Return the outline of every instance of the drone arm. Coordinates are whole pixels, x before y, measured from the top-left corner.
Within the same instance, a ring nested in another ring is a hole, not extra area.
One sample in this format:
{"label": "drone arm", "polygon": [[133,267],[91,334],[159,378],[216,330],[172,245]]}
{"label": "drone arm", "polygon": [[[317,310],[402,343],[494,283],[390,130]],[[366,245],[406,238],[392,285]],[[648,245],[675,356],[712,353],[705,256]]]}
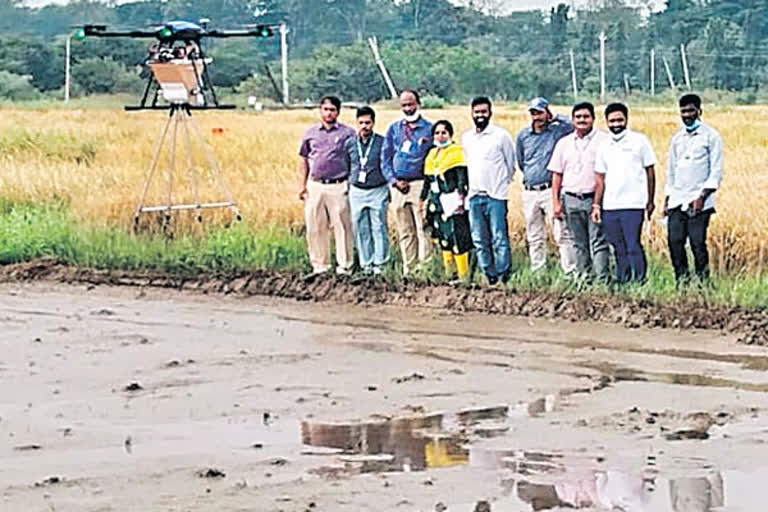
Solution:
{"label": "drone arm", "polygon": [[127,31],[112,31],[92,29],[85,27],[85,36],[104,37],[122,37],[145,38],[157,38],[157,31],[143,31],[139,30]]}
{"label": "drone arm", "polygon": [[270,27],[264,27],[251,30],[209,30],[204,36],[214,38],[222,38],[245,37],[268,37],[273,35],[273,29]]}

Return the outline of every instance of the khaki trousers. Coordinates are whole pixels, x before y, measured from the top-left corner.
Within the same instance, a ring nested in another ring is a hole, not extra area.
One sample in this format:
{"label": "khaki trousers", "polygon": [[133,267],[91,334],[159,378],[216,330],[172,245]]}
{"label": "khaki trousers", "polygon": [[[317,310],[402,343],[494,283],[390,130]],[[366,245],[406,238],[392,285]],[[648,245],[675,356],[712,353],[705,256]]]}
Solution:
{"label": "khaki trousers", "polygon": [[347,191],[349,186],[347,181],[335,184],[324,184],[310,180],[307,184],[307,196],[305,204],[305,215],[307,242],[311,266],[314,272],[324,272],[330,270],[330,238],[332,229],[336,250],[337,273],[347,273],[351,271],[353,263],[353,235]]}
{"label": "khaki trousers", "polygon": [[532,270],[537,270],[545,267],[546,261],[547,226],[551,229],[560,254],[560,262],[563,272],[567,274],[573,271],[576,266],[575,253],[571,234],[564,219],[554,218],[552,194],[552,189],[537,191],[523,190],[522,195],[523,211],[526,227],[526,233]]}
{"label": "khaki trousers", "polygon": [[404,194],[396,188],[391,189],[391,211],[394,218],[403,262],[403,274],[407,275],[414,270],[417,264],[425,262],[430,256],[430,242],[425,233],[423,223],[422,202],[420,198],[423,181],[413,181],[408,193]]}

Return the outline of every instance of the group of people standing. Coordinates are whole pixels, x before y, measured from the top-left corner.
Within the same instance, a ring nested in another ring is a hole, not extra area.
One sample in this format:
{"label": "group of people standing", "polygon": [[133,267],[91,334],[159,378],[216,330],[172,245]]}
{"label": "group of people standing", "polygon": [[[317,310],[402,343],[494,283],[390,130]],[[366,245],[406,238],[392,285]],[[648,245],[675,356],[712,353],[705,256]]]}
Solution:
{"label": "group of people standing", "polygon": [[[641,239],[643,223],[654,213],[656,156],[647,136],[628,128],[629,112],[626,104],[610,103],[604,111],[608,133],[595,128],[595,107],[586,101],[573,106],[570,118],[552,113],[545,98],[535,98],[528,103],[531,123],[513,139],[508,131],[492,122],[492,100],[483,96],[472,99],[470,110],[474,127],[457,139],[450,120],[429,121],[421,115],[419,92],[406,88],[399,96],[402,118],[391,124],[383,136],[375,132],[376,113],[370,106],[359,107],[356,112],[357,131],[337,121],[342,106],[338,97],[326,96],[320,102],[321,122],[308,128],[300,145],[300,197],[305,203],[305,217],[312,277],[330,271],[330,236],[332,232],[336,249],[336,274],[352,273],[355,244],[362,273],[378,276],[389,260],[388,210],[394,216],[405,276],[431,258],[435,239],[448,274],[462,279],[468,277],[472,250],[489,285],[508,281],[512,269],[507,216],[508,189],[517,166],[522,174],[522,200],[531,269],[538,270],[546,266],[548,227],[557,245],[562,272],[581,279],[610,280],[610,245],[615,259],[615,280],[620,283],[646,279],[647,262]],[[701,120],[701,98],[690,93],[679,100],[682,128],[671,138],[663,214],[668,218],[668,246],[677,281],[683,283],[690,278],[685,245],[690,242],[698,277],[708,279],[707,227],[715,206],[713,197],[722,179],[722,139],[716,130]]]}

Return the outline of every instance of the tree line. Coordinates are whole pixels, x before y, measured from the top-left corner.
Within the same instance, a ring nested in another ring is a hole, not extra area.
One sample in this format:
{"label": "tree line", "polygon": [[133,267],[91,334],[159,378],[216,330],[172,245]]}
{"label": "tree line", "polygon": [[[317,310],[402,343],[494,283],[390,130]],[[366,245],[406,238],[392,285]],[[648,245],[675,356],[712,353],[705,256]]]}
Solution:
{"label": "tree line", "polygon": [[[436,99],[462,102],[479,90],[500,99],[514,100],[539,94],[554,98],[571,98],[571,51],[579,89],[584,96],[597,94],[600,84],[599,33],[606,35],[606,86],[609,92],[647,92],[650,87],[650,50],[656,50],[655,90],[670,88],[665,64],[676,85],[683,81],[681,48],[686,51],[693,87],[733,91],[746,101],[754,100],[768,81],[768,0],[666,0],[663,10],[651,13],[645,0],[593,0],[574,10],[565,2],[547,11],[503,12],[499,0],[271,0],[155,0],[119,3],[82,0],[36,8],[25,7],[20,0],[0,0],[0,97],[20,100],[60,95],[64,80],[64,41],[77,24],[100,21],[118,27],[145,27],[176,19],[211,18],[213,26],[233,29],[247,24],[286,21],[289,27],[291,96],[300,100],[315,100],[325,93],[337,93],[346,99],[372,101],[388,95],[366,42],[367,36],[377,35],[382,55],[397,85],[417,87]],[[147,40],[90,38],[72,42],[73,95],[140,90]],[[267,75],[266,67],[279,74],[279,37],[262,39],[207,41],[209,54],[214,57],[212,81],[233,92],[280,99]]]}

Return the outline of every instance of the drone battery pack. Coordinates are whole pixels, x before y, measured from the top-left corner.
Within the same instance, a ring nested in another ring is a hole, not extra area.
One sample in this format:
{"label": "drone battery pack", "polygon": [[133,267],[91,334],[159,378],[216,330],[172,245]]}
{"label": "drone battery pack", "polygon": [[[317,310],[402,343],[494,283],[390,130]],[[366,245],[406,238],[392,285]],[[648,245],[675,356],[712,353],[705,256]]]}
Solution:
{"label": "drone battery pack", "polygon": [[164,99],[170,103],[193,103],[197,92],[201,88],[202,80],[202,72],[204,68],[204,64],[202,60],[191,61],[187,59],[179,59],[166,62],[160,62],[150,63],[150,68],[162,91]]}

